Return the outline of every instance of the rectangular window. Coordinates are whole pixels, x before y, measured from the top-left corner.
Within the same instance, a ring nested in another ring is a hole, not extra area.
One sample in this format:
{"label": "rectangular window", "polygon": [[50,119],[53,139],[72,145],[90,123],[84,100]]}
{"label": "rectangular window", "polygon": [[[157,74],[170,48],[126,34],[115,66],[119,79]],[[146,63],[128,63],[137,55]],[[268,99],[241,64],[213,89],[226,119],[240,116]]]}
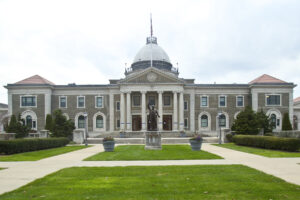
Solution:
{"label": "rectangular window", "polygon": [[239,107],[244,107],[244,96],[237,96],[236,99],[236,106]]}
{"label": "rectangular window", "polygon": [[170,106],[171,104],[171,97],[168,95],[167,95],[163,97],[164,106]]}
{"label": "rectangular window", "polygon": [[119,128],[120,128],[120,119],[117,119],[116,123],[116,127]]}
{"label": "rectangular window", "polygon": [[184,110],[188,110],[188,102],[186,101],[184,101]]}
{"label": "rectangular window", "polygon": [[279,106],[280,104],[280,95],[266,95],[266,101],[268,106],[271,105],[275,105]]}
{"label": "rectangular window", "polygon": [[187,129],[188,127],[188,118],[185,118],[184,121],[184,128]]}
{"label": "rectangular window", "polygon": [[60,96],[59,99],[59,107],[62,108],[66,108],[67,106],[67,97],[65,96]]}
{"label": "rectangular window", "polygon": [[140,106],[140,96],[138,95],[133,95],[133,106]]}
{"label": "rectangular window", "polygon": [[96,108],[103,108],[103,97],[101,96],[97,96],[96,99]]}
{"label": "rectangular window", "polygon": [[116,103],[116,111],[120,111],[120,102],[118,100]]}
{"label": "rectangular window", "polygon": [[208,97],[206,96],[202,96],[201,99],[201,107],[208,107]]}
{"label": "rectangular window", "polygon": [[151,105],[155,105],[155,96],[149,96],[149,104]]}
{"label": "rectangular window", "polygon": [[36,107],[36,96],[22,96],[21,99],[21,106],[24,107]]}
{"label": "rectangular window", "polygon": [[226,96],[219,96],[219,107],[226,107]]}
{"label": "rectangular window", "polygon": [[78,96],[77,99],[77,107],[80,108],[84,108],[85,106],[85,97],[83,96]]}

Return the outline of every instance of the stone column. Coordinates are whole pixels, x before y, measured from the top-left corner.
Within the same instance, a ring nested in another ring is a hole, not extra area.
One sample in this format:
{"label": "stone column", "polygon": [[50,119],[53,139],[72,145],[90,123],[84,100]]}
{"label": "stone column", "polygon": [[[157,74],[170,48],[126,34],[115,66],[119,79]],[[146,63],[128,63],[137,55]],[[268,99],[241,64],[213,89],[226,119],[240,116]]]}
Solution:
{"label": "stone column", "polygon": [[13,106],[12,95],[9,91],[8,94],[8,115],[11,116],[12,114],[13,107],[11,106]]}
{"label": "stone column", "polygon": [[127,121],[126,125],[127,131],[131,131],[132,130],[131,125],[132,122],[131,117],[131,96],[129,91],[127,94],[127,98],[126,103],[127,101],[127,107],[126,111],[127,115],[126,120]]}
{"label": "stone column", "polygon": [[252,89],[252,110],[256,112],[258,111],[258,93],[253,91]]}
{"label": "stone column", "polygon": [[110,121],[110,132],[113,132],[114,130],[114,94],[110,93],[109,98],[109,105]]}
{"label": "stone column", "polygon": [[294,113],[293,104],[294,106],[293,97],[293,89],[291,89],[291,91],[289,93],[289,118],[292,125],[293,128],[294,126],[293,119]]}
{"label": "stone column", "polygon": [[120,95],[120,127],[121,131],[125,131],[125,99],[124,95],[126,94],[122,93]]}
{"label": "stone column", "polygon": [[190,95],[190,110],[189,108],[190,114],[190,131],[193,132],[195,131],[195,94],[193,90]]}
{"label": "stone column", "polygon": [[142,131],[146,131],[147,124],[146,121],[146,91],[143,91],[141,92],[142,96],[142,102],[141,107],[142,105],[141,109],[142,115]]}
{"label": "stone column", "polygon": [[158,91],[158,113],[160,117],[158,119],[158,130],[161,131],[163,130],[163,123],[162,125],[163,117],[163,108],[162,103],[163,105],[162,98],[162,93],[163,93],[162,91]]}
{"label": "stone column", "polygon": [[47,114],[51,114],[51,93],[49,93],[51,92],[47,93],[43,96],[45,96],[45,120],[47,115]]}
{"label": "stone column", "polygon": [[177,97],[177,92],[173,92],[173,131],[177,131],[178,129],[178,112]]}
{"label": "stone column", "polygon": [[184,130],[184,103],[183,92],[180,92],[179,101],[179,130],[182,131]]}

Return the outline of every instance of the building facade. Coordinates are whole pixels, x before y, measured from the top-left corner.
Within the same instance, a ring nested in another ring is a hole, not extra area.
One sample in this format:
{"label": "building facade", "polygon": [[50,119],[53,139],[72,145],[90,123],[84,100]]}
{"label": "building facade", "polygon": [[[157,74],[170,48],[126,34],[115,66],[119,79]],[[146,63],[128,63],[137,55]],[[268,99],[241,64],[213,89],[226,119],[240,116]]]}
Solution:
{"label": "building facade", "polygon": [[292,122],[293,116],[293,89],[296,85],[278,79],[265,74],[247,84],[196,84],[193,79],[180,78],[178,70],[173,67],[167,54],[158,44],[156,37],[148,37],[145,46],[137,53],[131,66],[125,72],[125,78],[109,80],[109,84],[93,85],[78,85],[74,84],[62,85],[57,85],[37,75],[12,84],[7,84],[8,96],[8,113],[16,115],[20,113],[22,118],[35,130],[44,130],[46,115],[60,108],[66,117],[73,120],[77,129],[84,129],[85,125],[84,115],[86,112],[89,136],[97,136],[122,131],[139,133],[147,130],[148,124],[148,105],[154,105],[160,116],[158,120],[158,130],[175,134],[184,130],[190,133],[200,132],[207,135],[215,135],[219,128],[230,128],[238,113],[247,106],[251,106],[254,111],[262,110],[270,116],[275,123],[274,130],[281,130],[283,114],[287,112]]}

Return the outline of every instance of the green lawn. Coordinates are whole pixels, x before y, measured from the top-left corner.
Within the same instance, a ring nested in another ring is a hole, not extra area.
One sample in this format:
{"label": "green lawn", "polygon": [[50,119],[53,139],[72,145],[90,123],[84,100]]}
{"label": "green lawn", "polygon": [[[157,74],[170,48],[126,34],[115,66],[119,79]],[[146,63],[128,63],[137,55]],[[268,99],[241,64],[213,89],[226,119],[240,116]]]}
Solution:
{"label": "green lawn", "polygon": [[45,158],[58,155],[81,149],[86,148],[85,146],[66,146],[62,147],[54,148],[49,149],[36,151],[21,153],[9,155],[0,155],[0,161],[36,161]]}
{"label": "green lawn", "polygon": [[213,144],[217,146],[231,149],[244,152],[249,153],[255,154],[267,157],[300,157],[300,152],[288,152],[276,150],[272,150],[259,148],[243,146],[240,146],[233,143],[229,143],[225,144]]}
{"label": "green lawn", "polygon": [[124,145],[116,147],[114,152],[102,152],[90,157],[84,160],[89,161],[101,161],[105,160],[105,161],[128,160],[185,160],[206,159],[222,159],[222,157],[216,155],[205,151],[192,151],[189,145],[163,145],[161,150],[144,150],[144,145]]}
{"label": "green lawn", "polygon": [[0,196],[0,199],[22,199],[67,200],[98,199],[105,200],[142,199],[209,199],[214,200],[219,199],[254,200],[261,200],[279,199],[292,200],[299,199],[300,191],[300,186],[290,184],[282,180],[275,177],[245,166],[239,165],[202,165],[200,166],[154,166],[108,167],[76,167],[64,169],[37,180],[16,190]]}

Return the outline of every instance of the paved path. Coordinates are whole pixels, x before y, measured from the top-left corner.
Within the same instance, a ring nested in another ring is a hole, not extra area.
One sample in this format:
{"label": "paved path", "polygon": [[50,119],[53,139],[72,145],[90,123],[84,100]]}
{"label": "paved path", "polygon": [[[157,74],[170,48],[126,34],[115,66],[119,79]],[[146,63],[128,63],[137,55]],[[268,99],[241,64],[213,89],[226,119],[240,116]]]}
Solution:
{"label": "paved path", "polygon": [[300,165],[296,164],[300,162],[300,158],[268,158],[256,155],[219,147],[208,144],[203,144],[203,150],[222,156],[225,159],[213,160],[176,160],[154,161],[82,161],[82,160],[103,150],[102,145],[96,145],[92,147],[52,157],[38,161],[22,162],[0,162],[0,168],[8,168],[0,171],[0,194],[17,189],[18,188],[31,182],[36,179],[41,178],[48,174],[52,173],[64,168],[76,166],[134,166],[179,165],[218,165],[241,164],[257,169],[285,180],[288,182],[300,185]]}

